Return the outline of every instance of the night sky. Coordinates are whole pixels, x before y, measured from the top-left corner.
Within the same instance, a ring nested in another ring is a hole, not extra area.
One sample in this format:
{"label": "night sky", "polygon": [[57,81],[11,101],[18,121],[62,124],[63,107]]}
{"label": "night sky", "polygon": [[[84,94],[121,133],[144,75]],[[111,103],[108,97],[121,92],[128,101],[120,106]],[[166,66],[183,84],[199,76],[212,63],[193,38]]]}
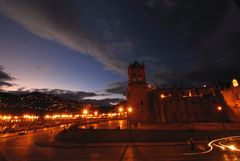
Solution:
{"label": "night sky", "polygon": [[144,62],[147,68],[147,80],[158,85],[169,84],[202,84],[210,82],[231,80],[233,78],[239,78],[240,74],[240,6],[238,1],[230,0],[0,0],[0,89],[15,91],[45,91],[69,92],[73,91],[81,95],[81,99],[86,97],[101,98],[107,98],[122,97],[121,93],[126,89],[128,63],[135,61]]}

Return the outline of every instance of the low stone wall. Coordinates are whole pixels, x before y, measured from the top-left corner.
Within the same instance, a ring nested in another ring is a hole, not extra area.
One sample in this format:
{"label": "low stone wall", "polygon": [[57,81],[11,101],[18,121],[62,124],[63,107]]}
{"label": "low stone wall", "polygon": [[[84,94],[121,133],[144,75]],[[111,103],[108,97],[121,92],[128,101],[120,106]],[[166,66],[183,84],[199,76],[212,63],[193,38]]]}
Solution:
{"label": "low stone wall", "polygon": [[195,140],[206,140],[220,138],[226,136],[236,135],[240,135],[240,131],[172,131],[174,130],[169,131],[155,130],[125,129],[121,130],[107,129],[79,129],[70,131],[67,130],[62,132],[55,138],[59,141],[77,143],[81,144],[82,143],[105,143],[128,142],[171,142],[186,141],[192,138]]}

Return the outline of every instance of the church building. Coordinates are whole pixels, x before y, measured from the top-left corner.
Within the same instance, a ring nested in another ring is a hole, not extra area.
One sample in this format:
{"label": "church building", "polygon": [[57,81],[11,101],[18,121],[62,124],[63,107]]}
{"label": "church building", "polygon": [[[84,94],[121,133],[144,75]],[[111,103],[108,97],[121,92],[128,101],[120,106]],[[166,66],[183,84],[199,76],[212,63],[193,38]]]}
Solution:
{"label": "church building", "polygon": [[229,108],[224,99],[220,91],[217,87],[209,86],[196,87],[192,88],[174,87],[169,88],[163,87],[164,88],[153,87],[146,83],[146,72],[145,65],[136,61],[128,66],[128,81],[127,102],[127,106],[132,108],[131,119],[134,122],[156,122],[163,123],[186,122],[227,122],[232,120],[229,116]]}

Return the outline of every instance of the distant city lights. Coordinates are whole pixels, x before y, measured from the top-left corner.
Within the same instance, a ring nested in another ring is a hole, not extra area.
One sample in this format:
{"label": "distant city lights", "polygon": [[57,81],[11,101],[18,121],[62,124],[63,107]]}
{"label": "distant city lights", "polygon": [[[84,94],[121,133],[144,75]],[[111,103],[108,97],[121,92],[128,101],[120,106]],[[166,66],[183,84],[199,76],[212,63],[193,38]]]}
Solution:
{"label": "distant city lights", "polygon": [[84,109],[83,112],[84,115],[88,114],[88,110],[86,109]]}

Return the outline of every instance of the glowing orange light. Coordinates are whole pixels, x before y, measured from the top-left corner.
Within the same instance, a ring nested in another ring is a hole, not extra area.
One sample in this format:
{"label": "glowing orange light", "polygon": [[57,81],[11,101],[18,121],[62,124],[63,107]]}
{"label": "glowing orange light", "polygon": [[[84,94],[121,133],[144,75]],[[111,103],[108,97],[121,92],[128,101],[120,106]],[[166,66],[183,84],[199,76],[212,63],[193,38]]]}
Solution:
{"label": "glowing orange light", "polygon": [[222,107],[220,106],[218,106],[217,109],[218,111],[222,111]]}
{"label": "glowing orange light", "polygon": [[88,114],[88,110],[84,109],[83,112],[84,115]]}
{"label": "glowing orange light", "polygon": [[48,119],[51,117],[49,115],[45,115],[45,118]]}
{"label": "glowing orange light", "polygon": [[128,112],[132,113],[130,112],[132,112],[132,108],[130,106],[128,109]]}
{"label": "glowing orange light", "polygon": [[233,87],[238,87],[238,85],[239,85],[237,80],[235,79],[233,79],[232,82]]}
{"label": "glowing orange light", "polygon": [[123,108],[121,107],[117,110],[119,110],[119,112],[123,112]]}
{"label": "glowing orange light", "polygon": [[161,98],[165,98],[165,95],[163,94],[160,95]]}
{"label": "glowing orange light", "polygon": [[190,90],[189,93],[189,97],[192,97],[192,94]]}
{"label": "glowing orange light", "polygon": [[237,149],[234,145],[231,145],[227,147],[232,150],[233,150],[233,151]]}

